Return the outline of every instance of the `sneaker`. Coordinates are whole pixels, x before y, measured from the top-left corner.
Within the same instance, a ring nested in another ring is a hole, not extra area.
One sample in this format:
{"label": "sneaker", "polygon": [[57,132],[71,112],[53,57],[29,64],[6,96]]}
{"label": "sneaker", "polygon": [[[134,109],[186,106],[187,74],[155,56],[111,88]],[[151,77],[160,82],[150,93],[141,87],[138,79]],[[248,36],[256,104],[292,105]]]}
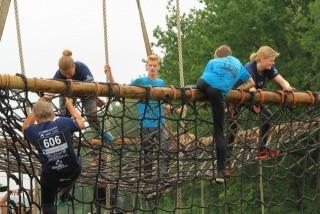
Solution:
{"label": "sneaker", "polygon": [[6,192],[8,188],[6,187],[8,186],[2,186],[4,185],[0,184],[0,192]]}
{"label": "sneaker", "polygon": [[224,182],[224,173],[222,171],[218,171],[217,176],[216,174],[216,179],[215,180],[217,184],[223,184]]}
{"label": "sneaker", "polygon": [[103,140],[107,143],[112,143],[113,139],[113,135],[109,132],[104,132],[103,135]]}
{"label": "sneaker", "polygon": [[230,164],[227,164],[225,167],[224,172],[224,176],[227,178],[231,177],[232,173],[232,168]]}
{"label": "sneaker", "polygon": [[280,151],[276,150],[271,150],[267,149],[269,150],[263,150],[258,153],[256,157],[256,160],[266,160],[270,158],[275,158],[279,156],[280,155]]}
{"label": "sneaker", "polygon": [[271,157],[274,158],[278,157],[280,155],[280,151],[278,150],[270,150],[270,152],[269,152]]}
{"label": "sneaker", "polygon": [[261,151],[256,155],[255,159],[258,160],[267,160],[269,157],[269,152],[264,150],[262,151]]}

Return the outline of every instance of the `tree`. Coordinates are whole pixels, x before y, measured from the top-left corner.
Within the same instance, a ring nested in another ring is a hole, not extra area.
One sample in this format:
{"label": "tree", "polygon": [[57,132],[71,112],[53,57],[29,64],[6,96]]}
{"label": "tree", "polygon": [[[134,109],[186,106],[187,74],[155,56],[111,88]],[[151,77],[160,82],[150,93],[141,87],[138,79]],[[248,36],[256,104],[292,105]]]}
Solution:
{"label": "tree", "polygon": [[[308,52],[302,47],[301,42],[303,36],[300,32],[304,30],[301,25],[300,17],[305,16],[309,13],[307,1],[294,1],[262,0],[258,1],[248,0],[200,0],[204,5],[204,9],[197,10],[193,10],[188,14],[183,14],[181,23],[183,35],[183,49],[185,80],[186,84],[195,84],[207,62],[212,56],[214,49],[218,46],[226,43],[232,47],[235,56],[239,58],[245,63],[249,60],[249,54],[256,50],[262,45],[269,45],[281,53],[277,66],[284,76],[289,76],[289,81],[295,85],[299,84],[302,89],[306,89],[305,82],[307,81],[301,79],[301,70],[310,69],[309,62]],[[159,41],[154,45],[163,50],[164,55],[163,59],[162,72],[163,77],[168,80],[169,84],[178,85],[179,78],[178,69],[177,35],[176,28],[175,6],[169,0],[168,8],[169,14],[167,17],[167,30],[163,30],[159,27],[155,28],[154,35]]]}

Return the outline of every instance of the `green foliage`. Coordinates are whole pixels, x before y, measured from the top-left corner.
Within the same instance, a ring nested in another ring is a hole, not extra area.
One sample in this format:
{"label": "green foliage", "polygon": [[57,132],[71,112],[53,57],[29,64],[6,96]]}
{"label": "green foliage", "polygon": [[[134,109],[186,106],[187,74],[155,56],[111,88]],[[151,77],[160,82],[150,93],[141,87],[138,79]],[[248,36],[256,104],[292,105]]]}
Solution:
{"label": "green foliage", "polygon": [[[199,0],[203,5],[203,9],[193,9],[190,13],[181,15],[181,27],[183,34],[183,56],[185,85],[194,85],[215,49],[222,44],[229,44],[233,50],[233,54],[245,63],[249,60],[249,55],[263,45],[269,45],[282,54],[277,60],[277,67],[281,74],[295,87],[299,90],[307,90],[318,91],[320,85],[318,68],[320,64],[320,0]],[[307,147],[299,152],[293,152],[281,161],[274,164],[273,160],[263,161],[263,177],[265,208],[266,213],[316,213],[320,208],[319,200],[320,184],[318,180],[319,176],[311,166],[320,167],[309,160],[319,160],[319,148],[311,153]],[[182,187],[182,201],[183,213],[202,213],[202,202],[205,206],[205,213],[247,213],[252,214],[261,213],[259,165],[256,161],[232,172],[235,177],[227,181],[226,189],[222,186],[214,183],[211,179],[202,181],[198,178]],[[173,0],[169,0],[166,30],[158,27],[154,31],[154,36],[158,39],[154,45],[162,50],[164,56],[162,61],[161,76],[171,85],[179,86],[179,72],[175,5]],[[112,114],[120,117],[112,119],[111,123],[120,124],[127,133],[111,132],[115,136],[128,136],[137,137],[138,132],[131,132],[137,125],[135,108],[128,107],[125,118],[122,114],[125,106],[121,104],[113,106]],[[140,202],[139,207],[150,209],[157,206],[159,213],[175,212],[176,204],[176,191],[172,190],[155,205],[150,202]],[[188,109],[187,115],[200,115],[208,121],[197,121],[197,131],[202,136],[212,131],[206,123],[211,120],[210,110],[198,108],[199,112],[194,112]],[[253,123],[259,123],[259,120],[254,121],[251,114],[247,112],[241,116],[242,121],[249,119]],[[170,116],[167,121],[176,122],[176,117]],[[200,185],[205,186],[202,198]],[[268,85],[268,88],[276,89],[275,85]],[[306,142],[300,143],[308,145],[308,137],[306,136]],[[297,160],[307,160],[301,163]],[[306,155],[313,157],[307,159]]]}
{"label": "green foliage", "polygon": [[[184,76],[186,85],[194,85],[215,49],[222,44],[229,44],[233,50],[233,54],[245,63],[249,60],[249,55],[263,45],[269,45],[282,54],[277,60],[277,67],[281,74],[298,90],[307,90],[318,91],[320,86],[318,69],[320,65],[320,0],[198,0],[204,5],[203,9],[193,10],[188,14],[182,14],[181,26],[183,35],[183,54]],[[319,198],[307,198],[316,195],[316,176],[303,171],[305,168],[298,165],[292,168],[299,156],[307,154],[307,149],[301,154],[297,153],[277,167],[272,169],[264,168],[264,175],[268,178],[264,183],[265,191],[269,197],[265,198],[266,213],[314,213],[320,208],[318,203],[313,203]],[[212,206],[208,213],[224,213],[227,209],[229,213],[261,213],[259,199],[259,180],[257,174],[257,165],[246,167],[240,171],[241,182],[230,182],[226,191],[209,181],[205,183],[205,204],[218,204],[222,207]],[[163,50],[162,77],[170,84],[179,85],[179,74],[176,21],[174,2],[170,0],[168,6],[167,26],[165,30],[158,27],[154,30],[154,35],[158,40],[155,46]],[[199,180],[197,185],[190,184],[183,188],[184,204],[200,206]],[[168,195],[163,201],[164,207],[175,199]],[[205,115],[210,118],[209,110],[199,110],[199,115]],[[199,130],[204,133],[209,131],[207,127],[202,127],[199,123]],[[193,213],[201,213],[201,208],[193,208]],[[277,90],[276,86],[268,84],[269,88]],[[232,206],[223,205],[226,199]],[[283,201],[283,204],[274,204],[275,201]],[[245,113],[242,118],[249,117]]]}
{"label": "green foliage", "polygon": [[[186,84],[195,84],[203,69],[208,61],[212,56],[214,49],[220,45],[225,43],[231,46],[233,50],[233,54],[245,63],[249,60],[249,55],[263,45],[269,45],[281,53],[277,63],[277,68],[290,83],[298,89],[305,90],[319,85],[316,80],[318,75],[316,69],[319,64],[319,38],[320,32],[319,13],[320,5],[319,1],[297,1],[261,0],[257,1],[249,0],[201,0],[204,5],[204,9],[198,10],[193,10],[188,14],[183,14],[181,18],[181,26],[183,34],[183,52],[184,74]],[[154,36],[159,40],[154,45],[163,50],[164,54],[162,68],[162,78],[166,79],[169,84],[179,85],[179,72],[177,42],[177,37],[175,8],[171,0],[168,5],[169,14],[167,17],[167,22],[166,31],[158,27],[154,30]]]}

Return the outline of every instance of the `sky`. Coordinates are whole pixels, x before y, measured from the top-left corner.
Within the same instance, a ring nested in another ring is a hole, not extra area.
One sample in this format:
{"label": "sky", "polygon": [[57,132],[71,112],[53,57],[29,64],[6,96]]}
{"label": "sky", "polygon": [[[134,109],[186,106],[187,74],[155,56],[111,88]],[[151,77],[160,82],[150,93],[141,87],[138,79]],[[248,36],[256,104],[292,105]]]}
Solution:
{"label": "sky", "polygon": [[[53,1],[43,0],[22,0],[18,2],[18,7],[25,68],[25,73],[27,77],[47,78],[52,78],[55,72],[58,68],[58,60],[64,49],[70,49],[73,53],[73,58],[77,61],[81,61],[88,65],[94,76],[96,81],[102,82],[106,79],[103,69],[105,62],[102,5],[102,0],[57,0]],[[130,81],[146,73],[142,61],[146,54],[141,29],[136,2],[135,0],[107,0],[108,39],[109,51],[109,58],[115,80],[119,83],[130,83]],[[11,5],[6,22],[5,28],[0,43],[0,73],[14,75],[21,72],[18,47],[13,1],[11,1]],[[150,41],[155,42],[152,32],[158,25],[165,29],[165,17],[167,13],[166,7],[168,0],[140,0],[144,15]],[[182,12],[187,12],[192,8],[202,8],[197,0],[180,0],[180,8]],[[4,173],[0,173],[0,183],[4,184],[6,180]]]}
{"label": "sky", "polygon": [[[81,61],[88,65],[94,76],[96,81],[104,82],[106,78],[103,71],[103,67],[105,63],[102,5],[102,0],[57,0],[53,1],[43,0],[30,0],[26,1],[18,1],[19,16],[25,68],[27,77],[52,78],[55,72],[58,68],[58,60],[64,49],[70,49],[73,53],[73,58],[77,61]],[[119,83],[130,83],[130,81],[145,73],[144,65],[141,61],[146,55],[141,29],[137,6],[135,0],[107,0],[108,39],[109,53],[109,58],[115,80]],[[0,44],[0,72],[13,75],[21,72],[20,66],[13,1],[11,5]],[[165,17],[167,13],[166,7],[168,0],[140,0],[144,15],[150,41],[157,41],[153,37],[153,29],[158,25],[165,29]],[[192,8],[200,8],[201,6],[197,0],[180,0],[180,8],[182,12],[187,12]]]}

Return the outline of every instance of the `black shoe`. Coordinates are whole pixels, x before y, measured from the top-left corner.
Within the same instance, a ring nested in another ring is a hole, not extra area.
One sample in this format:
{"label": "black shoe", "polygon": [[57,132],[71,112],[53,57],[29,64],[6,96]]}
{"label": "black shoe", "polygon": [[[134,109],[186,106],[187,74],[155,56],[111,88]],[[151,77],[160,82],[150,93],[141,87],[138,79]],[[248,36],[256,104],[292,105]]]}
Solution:
{"label": "black shoe", "polygon": [[223,171],[218,171],[217,176],[216,174],[216,179],[215,180],[217,184],[223,184],[224,182],[224,176],[225,178]]}
{"label": "black shoe", "polygon": [[4,192],[7,191],[8,187],[7,189],[7,186],[2,186],[1,184],[0,188],[0,192]]}

